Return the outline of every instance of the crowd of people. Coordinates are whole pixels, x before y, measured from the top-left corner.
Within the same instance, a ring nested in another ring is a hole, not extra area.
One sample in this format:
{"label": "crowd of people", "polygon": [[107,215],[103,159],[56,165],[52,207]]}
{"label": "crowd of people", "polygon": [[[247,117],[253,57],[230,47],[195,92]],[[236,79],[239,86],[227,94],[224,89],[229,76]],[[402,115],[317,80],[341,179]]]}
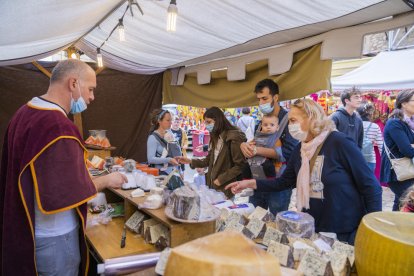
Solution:
{"label": "crowd of people", "polygon": [[[414,212],[414,165],[414,89],[398,93],[395,109],[386,123],[382,133],[382,126],[372,122],[374,110],[371,106],[361,103],[361,93],[355,88],[344,91],[341,96],[343,106],[329,118],[318,103],[308,99],[295,100],[288,112],[279,105],[279,87],[272,79],[263,79],[253,89],[263,118],[257,126],[249,116],[249,108],[243,109],[243,115],[238,122],[233,121],[218,107],[208,108],[203,116],[205,126],[211,137],[206,158],[190,159],[186,153],[188,142],[185,131],[179,128],[180,120],[167,110],[157,109],[151,113],[151,127],[147,142],[147,162],[165,175],[177,170],[183,170],[185,164],[197,169],[196,182],[224,192],[229,197],[248,188],[255,190],[250,202],[276,213],[288,209],[293,188],[297,189],[296,209],[314,216],[316,232],[335,232],[339,240],[353,244],[359,223],[365,214],[382,210],[382,189],[373,171],[380,154],[380,181],[388,184],[395,196],[393,210]],[[44,95],[36,97],[18,110],[10,122],[3,143],[0,181],[1,247],[8,250],[0,256],[1,271],[6,275],[76,275],[86,271],[88,261],[84,233],[86,218],[86,202],[99,191],[107,187],[119,188],[127,179],[119,172],[91,179],[85,163],[86,152],[79,131],[66,114],[83,112],[93,100],[96,83],[95,71],[79,60],[70,59],[58,63],[52,73],[48,90]],[[408,161],[404,173],[397,169],[397,160]]]}

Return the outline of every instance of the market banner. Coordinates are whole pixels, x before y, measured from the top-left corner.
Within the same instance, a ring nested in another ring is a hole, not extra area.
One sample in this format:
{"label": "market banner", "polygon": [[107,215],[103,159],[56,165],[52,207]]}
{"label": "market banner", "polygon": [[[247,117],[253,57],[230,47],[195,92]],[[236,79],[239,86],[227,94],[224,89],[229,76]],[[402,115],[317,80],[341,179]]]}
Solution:
{"label": "market banner", "polygon": [[205,107],[216,106],[224,108],[229,107],[237,107],[258,105],[253,92],[256,83],[265,78],[270,78],[274,80],[279,84],[280,92],[279,100],[281,101],[299,98],[321,90],[326,90],[330,89],[330,81],[332,62],[331,60],[320,60],[321,52],[321,45],[319,44],[309,48],[295,53],[293,59],[293,63],[291,68],[288,72],[275,76],[269,76],[268,64],[267,59],[246,65],[246,79],[242,81],[228,81],[226,70],[215,71],[211,73],[211,81],[209,84],[199,85],[197,81],[197,75],[194,73],[186,75],[186,78],[182,86],[176,86],[170,85],[172,76],[169,70],[164,72],[163,83],[163,103],[167,104],[171,103],[190,106]]}

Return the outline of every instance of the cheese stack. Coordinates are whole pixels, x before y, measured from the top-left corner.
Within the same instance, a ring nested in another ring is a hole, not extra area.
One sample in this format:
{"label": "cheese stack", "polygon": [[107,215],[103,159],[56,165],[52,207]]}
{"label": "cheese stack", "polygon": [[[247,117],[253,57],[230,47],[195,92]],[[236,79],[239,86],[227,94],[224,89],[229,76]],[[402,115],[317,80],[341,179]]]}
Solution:
{"label": "cheese stack", "polygon": [[216,233],[202,238],[200,238],[172,249],[165,271],[165,276],[200,275],[224,275],[228,276],[259,275],[281,275],[279,263],[277,258],[258,248],[256,244],[239,233],[230,231]]}
{"label": "cheese stack", "polygon": [[358,230],[355,242],[355,261],[357,270],[359,276],[370,275],[414,275],[414,215],[410,213],[396,212],[377,212],[366,215],[362,220]]}

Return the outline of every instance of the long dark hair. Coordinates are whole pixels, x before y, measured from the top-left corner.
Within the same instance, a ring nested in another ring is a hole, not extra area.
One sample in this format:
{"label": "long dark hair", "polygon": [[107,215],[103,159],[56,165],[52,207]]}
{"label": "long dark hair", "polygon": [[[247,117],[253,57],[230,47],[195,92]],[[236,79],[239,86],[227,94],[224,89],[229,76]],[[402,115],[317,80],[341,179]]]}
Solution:
{"label": "long dark hair", "polygon": [[167,110],[161,109],[154,109],[150,114],[151,125],[150,128],[150,133],[151,133],[159,128],[159,121],[163,119],[168,112],[168,114],[171,113]]}
{"label": "long dark hair", "polygon": [[214,120],[215,121],[213,130],[212,131],[210,135],[211,135],[212,144],[213,148],[214,148],[221,133],[227,130],[237,130],[237,128],[235,127],[228,121],[223,112],[220,108],[214,106],[207,109],[203,116],[203,119],[209,118]]}
{"label": "long dark hair", "polygon": [[373,114],[375,109],[373,105],[369,103],[366,103],[357,108],[357,112],[358,112],[360,116],[363,121],[372,121]]}
{"label": "long dark hair", "polygon": [[398,94],[396,99],[395,106],[396,107],[393,111],[390,116],[390,118],[395,118],[405,122],[404,117],[404,113],[402,109],[402,104],[404,103],[408,103],[414,95],[414,89],[410,89],[412,90],[406,90],[402,91]]}

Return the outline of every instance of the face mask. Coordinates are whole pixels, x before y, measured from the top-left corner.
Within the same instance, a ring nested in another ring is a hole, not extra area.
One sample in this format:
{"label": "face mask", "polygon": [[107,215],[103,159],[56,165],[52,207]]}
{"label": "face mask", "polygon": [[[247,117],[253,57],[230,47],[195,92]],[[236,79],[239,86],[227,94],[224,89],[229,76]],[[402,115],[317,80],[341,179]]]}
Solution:
{"label": "face mask", "polygon": [[259,105],[259,107],[260,111],[264,114],[269,114],[273,112],[274,108],[271,103],[267,103]]}
{"label": "face mask", "polygon": [[210,123],[212,124],[206,124],[205,126],[206,130],[209,130],[207,131],[212,132],[214,127],[214,123]]}
{"label": "face mask", "polygon": [[[71,107],[70,112],[73,114],[80,113],[86,110],[87,109],[87,105],[85,101],[82,96],[80,96],[80,98],[76,101],[75,101],[72,96],[71,103]],[[78,80],[78,86],[79,94],[81,95],[81,94],[80,87],[80,83]]]}
{"label": "face mask", "polygon": [[304,141],[307,137],[308,133],[302,130],[300,126],[300,124],[296,123],[298,124],[289,124],[288,127],[290,135],[295,139],[300,141]]}

